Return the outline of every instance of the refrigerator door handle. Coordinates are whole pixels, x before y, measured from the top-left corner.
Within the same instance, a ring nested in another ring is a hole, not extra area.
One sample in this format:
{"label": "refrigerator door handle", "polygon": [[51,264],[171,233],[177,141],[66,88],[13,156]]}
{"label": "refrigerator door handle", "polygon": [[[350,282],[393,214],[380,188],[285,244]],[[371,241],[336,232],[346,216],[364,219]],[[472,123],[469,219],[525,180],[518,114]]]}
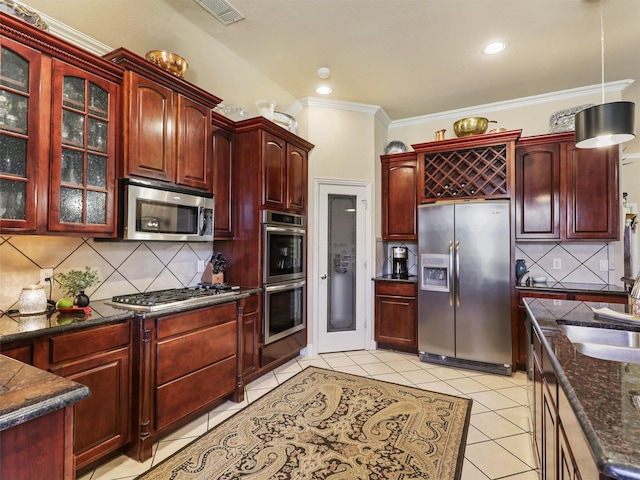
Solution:
{"label": "refrigerator door handle", "polygon": [[453,261],[454,263],[453,254],[453,241],[449,241],[449,264],[448,273],[449,277],[448,281],[449,303],[450,306],[453,306]]}
{"label": "refrigerator door handle", "polygon": [[457,240],[455,250],[455,282],[456,302],[456,306],[459,307],[461,303],[460,286],[460,260],[459,256],[460,242]]}

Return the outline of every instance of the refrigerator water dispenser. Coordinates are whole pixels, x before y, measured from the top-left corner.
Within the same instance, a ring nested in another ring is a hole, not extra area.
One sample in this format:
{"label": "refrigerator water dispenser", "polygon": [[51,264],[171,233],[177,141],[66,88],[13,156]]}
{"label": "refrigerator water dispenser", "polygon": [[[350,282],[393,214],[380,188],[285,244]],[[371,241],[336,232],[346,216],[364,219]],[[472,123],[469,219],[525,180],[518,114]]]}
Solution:
{"label": "refrigerator water dispenser", "polygon": [[449,281],[450,276],[449,274],[450,256],[445,254],[421,254],[420,259],[421,272],[420,273],[420,290],[449,292],[450,288]]}

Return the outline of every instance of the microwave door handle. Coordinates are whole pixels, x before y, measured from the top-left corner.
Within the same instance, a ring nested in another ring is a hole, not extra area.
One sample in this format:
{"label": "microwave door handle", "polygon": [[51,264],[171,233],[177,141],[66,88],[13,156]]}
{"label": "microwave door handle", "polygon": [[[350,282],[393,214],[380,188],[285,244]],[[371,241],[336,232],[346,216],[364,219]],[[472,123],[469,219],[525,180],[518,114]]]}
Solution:
{"label": "microwave door handle", "polygon": [[199,207],[198,208],[198,235],[200,236],[204,236],[206,230],[205,217],[205,208],[201,206]]}

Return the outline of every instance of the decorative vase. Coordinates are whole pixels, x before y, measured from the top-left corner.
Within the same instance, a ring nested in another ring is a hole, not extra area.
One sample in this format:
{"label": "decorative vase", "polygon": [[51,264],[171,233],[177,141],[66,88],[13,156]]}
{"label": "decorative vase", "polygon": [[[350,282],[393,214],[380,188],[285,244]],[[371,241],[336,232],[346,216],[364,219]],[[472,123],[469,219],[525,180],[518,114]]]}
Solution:
{"label": "decorative vase", "polygon": [[88,306],[90,302],[90,298],[83,292],[85,291],[80,291],[74,298],[74,304],[78,307],[83,308]]}
{"label": "decorative vase", "polygon": [[515,269],[516,277],[518,280],[526,273],[527,269],[524,259],[517,259],[516,262]]}

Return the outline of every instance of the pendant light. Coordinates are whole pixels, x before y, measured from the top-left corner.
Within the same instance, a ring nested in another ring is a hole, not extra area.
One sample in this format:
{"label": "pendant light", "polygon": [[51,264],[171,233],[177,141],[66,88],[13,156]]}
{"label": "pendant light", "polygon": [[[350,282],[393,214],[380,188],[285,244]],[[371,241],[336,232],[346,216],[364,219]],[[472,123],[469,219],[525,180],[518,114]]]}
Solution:
{"label": "pendant light", "polygon": [[591,107],[581,111],[575,115],[575,142],[577,148],[595,148],[619,144],[635,138],[634,123],[635,103],[624,101],[605,103],[604,84],[604,32],[603,9],[603,0],[600,1],[601,55],[602,104]]}

